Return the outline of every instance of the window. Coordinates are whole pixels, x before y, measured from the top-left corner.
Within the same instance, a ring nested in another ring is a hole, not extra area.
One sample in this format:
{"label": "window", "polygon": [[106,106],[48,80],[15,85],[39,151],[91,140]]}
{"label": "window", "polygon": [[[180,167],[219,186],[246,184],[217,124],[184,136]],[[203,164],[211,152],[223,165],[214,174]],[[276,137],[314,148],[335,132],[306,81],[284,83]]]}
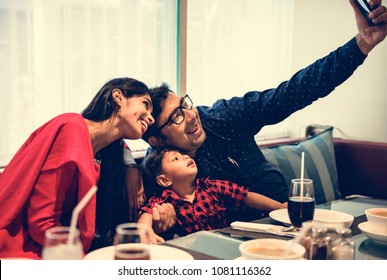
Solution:
{"label": "window", "polygon": [[[227,99],[236,96],[241,96],[245,93],[252,90],[263,90],[277,86],[281,82],[290,78],[291,72],[291,62],[293,31],[293,0],[243,0],[239,1],[227,0],[213,0],[211,1],[188,1],[187,38],[187,92],[192,98],[195,105],[210,105],[215,101],[221,98]],[[264,138],[287,136],[288,130],[288,124],[286,120],[274,126],[266,127],[257,135]]]}
{"label": "window", "polygon": [[[291,57],[293,10],[293,0],[242,0],[238,1],[226,0],[193,1],[181,0],[143,0],[139,1],[103,0],[9,0],[0,2],[0,156],[0,165],[11,157],[35,129],[56,115],[66,112],[81,112],[104,83],[114,77],[127,76],[136,78],[153,87],[165,81],[178,92],[183,87],[196,104],[210,105],[217,99],[243,95],[246,91],[263,89],[276,86],[281,81],[288,78]],[[181,22],[186,23],[185,37],[178,34],[176,30],[181,30]],[[186,63],[182,64],[180,45],[186,53]],[[132,150],[143,149],[145,144],[136,142]],[[180,76],[179,66],[184,67],[184,77]],[[186,8],[186,16],[178,10],[182,7]],[[178,40],[183,38],[187,40],[182,46]]]}
{"label": "window", "polygon": [[187,46],[187,91],[193,97],[196,104],[210,105],[219,98],[229,98],[242,95],[246,92],[252,90],[262,90],[276,86],[285,79],[289,79],[292,45],[293,1],[286,0],[282,1],[262,0],[244,0],[236,2],[232,0],[214,0],[210,1],[188,1]]}
{"label": "window", "polygon": [[176,32],[175,1],[151,0],[133,1],[105,0],[10,0],[0,2],[0,130],[0,142],[2,161],[7,161],[19,148],[33,131],[51,118],[63,112],[81,112],[104,83],[114,77],[127,76],[136,78],[151,86],[167,81],[174,87],[176,83]]}

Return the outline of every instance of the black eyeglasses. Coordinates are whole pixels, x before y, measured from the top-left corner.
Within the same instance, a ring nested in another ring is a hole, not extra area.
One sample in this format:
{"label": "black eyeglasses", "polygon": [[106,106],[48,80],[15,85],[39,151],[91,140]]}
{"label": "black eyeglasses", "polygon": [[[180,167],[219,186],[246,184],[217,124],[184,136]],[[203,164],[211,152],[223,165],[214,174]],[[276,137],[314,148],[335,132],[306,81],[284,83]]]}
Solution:
{"label": "black eyeglasses", "polygon": [[180,104],[180,106],[175,109],[169,117],[167,121],[157,129],[160,131],[166,126],[172,123],[174,123],[178,125],[182,123],[184,121],[185,117],[185,115],[183,109],[190,110],[191,110],[193,106],[193,102],[192,101],[188,95],[186,95],[181,99]]}

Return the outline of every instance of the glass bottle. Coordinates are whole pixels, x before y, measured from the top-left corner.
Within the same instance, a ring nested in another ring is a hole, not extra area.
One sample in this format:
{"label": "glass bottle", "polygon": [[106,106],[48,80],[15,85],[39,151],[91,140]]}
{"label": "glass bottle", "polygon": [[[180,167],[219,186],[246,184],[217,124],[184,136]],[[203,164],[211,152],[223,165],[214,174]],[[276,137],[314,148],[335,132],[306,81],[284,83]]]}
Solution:
{"label": "glass bottle", "polygon": [[311,238],[313,223],[312,221],[302,222],[302,226],[300,230],[299,235],[298,243],[304,247],[305,249],[305,251],[304,258],[308,260],[309,258],[310,246]]}
{"label": "glass bottle", "polygon": [[332,254],[332,248],[334,243],[334,241],[335,243],[339,236],[335,227],[327,227],[327,231],[326,236],[328,243],[328,259],[333,259]]}
{"label": "glass bottle", "polygon": [[326,232],[327,232],[326,228],[318,227],[313,227],[312,230],[310,245],[309,258],[311,260],[327,260],[328,258],[328,241],[326,237]]}
{"label": "glass bottle", "polygon": [[332,243],[332,253],[331,258],[334,260],[354,260],[355,258],[355,245],[353,241],[351,239],[351,230],[347,228],[342,228],[344,229],[337,229],[336,231],[338,235],[339,236],[337,240]]}

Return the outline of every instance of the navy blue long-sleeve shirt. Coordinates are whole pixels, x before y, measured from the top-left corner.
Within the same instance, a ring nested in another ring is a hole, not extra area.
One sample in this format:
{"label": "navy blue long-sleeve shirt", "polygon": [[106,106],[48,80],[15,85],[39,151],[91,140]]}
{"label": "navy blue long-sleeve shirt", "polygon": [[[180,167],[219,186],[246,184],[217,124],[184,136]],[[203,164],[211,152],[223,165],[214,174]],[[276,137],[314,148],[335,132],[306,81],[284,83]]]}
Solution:
{"label": "navy blue long-sleeve shirt", "polygon": [[221,99],[215,102],[211,107],[203,106],[197,107],[207,137],[204,143],[198,150],[195,158],[199,171],[198,177],[210,177],[216,179],[228,180],[244,186],[253,191],[282,202],[287,200],[288,187],[282,175],[267,162],[255,141],[254,136],[266,125],[278,123],[297,111],[305,107],[314,101],[329,94],[339,85],[352,75],[358,66],[362,64],[366,57],[359,49],[354,38],[346,44],[293,75],[291,79],[282,83],[276,88],[260,92],[256,91],[249,92],[241,97],[235,97],[228,100]]}

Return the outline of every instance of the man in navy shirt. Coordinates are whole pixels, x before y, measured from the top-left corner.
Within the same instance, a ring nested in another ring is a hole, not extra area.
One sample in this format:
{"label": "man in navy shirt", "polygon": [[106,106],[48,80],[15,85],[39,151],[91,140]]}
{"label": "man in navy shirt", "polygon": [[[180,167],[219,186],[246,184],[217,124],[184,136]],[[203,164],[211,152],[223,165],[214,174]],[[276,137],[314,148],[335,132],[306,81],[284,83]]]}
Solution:
{"label": "man in navy shirt", "polygon": [[[282,83],[276,88],[260,92],[256,91],[248,92],[244,96],[215,102],[211,107],[203,106],[194,107],[189,96],[180,97],[176,95],[164,84],[151,90],[151,95],[154,109],[153,114],[156,121],[143,137],[153,147],[174,146],[183,150],[196,161],[198,168],[198,177],[210,177],[214,179],[228,180],[247,187],[252,191],[256,192],[282,202],[287,200],[287,186],[282,175],[268,163],[254,140],[254,136],[266,125],[274,124],[283,120],[293,113],[305,107],[320,98],[326,96],[353,74],[357,67],[361,65],[370,51],[387,36],[387,16],[386,7],[381,5],[381,0],[372,1],[379,7],[373,11],[372,19],[381,26],[370,27],[355,5],[351,0],[356,16],[359,33],[346,44],[298,72],[288,81]],[[245,213],[238,216],[239,219],[250,220],[258,217],[250,217]]]}

